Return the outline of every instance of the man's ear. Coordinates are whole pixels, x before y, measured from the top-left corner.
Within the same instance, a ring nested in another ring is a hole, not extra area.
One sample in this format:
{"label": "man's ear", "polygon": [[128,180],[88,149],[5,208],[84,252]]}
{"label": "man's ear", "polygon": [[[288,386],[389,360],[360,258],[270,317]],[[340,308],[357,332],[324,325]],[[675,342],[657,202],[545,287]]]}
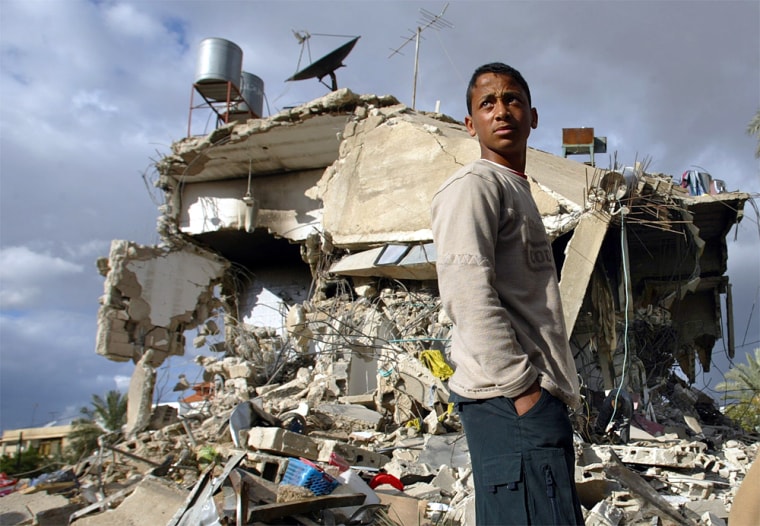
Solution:
{"label": "man's ear", "polygon": [[532,129],[536,129],[538,125],[538,114],[536,108],[531,108],[531,116],[532,114],[531,127]]}
{"label": "man's ear", "polygon": [[472,119],[470,115],[466,115],[464,120],[465,124],[466,127],[471,137],[475,137],[477,134],[474,128]]}

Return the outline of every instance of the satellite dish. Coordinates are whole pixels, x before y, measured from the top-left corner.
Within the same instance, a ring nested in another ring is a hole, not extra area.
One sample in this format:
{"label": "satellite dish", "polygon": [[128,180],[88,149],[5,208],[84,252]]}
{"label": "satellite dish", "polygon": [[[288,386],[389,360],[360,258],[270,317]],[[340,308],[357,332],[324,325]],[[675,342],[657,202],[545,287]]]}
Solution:
{"label": "satellite dish", "polygon": [[337,81],[335,71],[339,68],[345,66],[342,62],[348,55],[351,51],[360,37],[357,36],[345,44],[299,71],[285,81],[307,80],[305,79],[318,78],[321,83],[323,78],[329,75],[332,81],[331,90],[336,92],[337,88]]}

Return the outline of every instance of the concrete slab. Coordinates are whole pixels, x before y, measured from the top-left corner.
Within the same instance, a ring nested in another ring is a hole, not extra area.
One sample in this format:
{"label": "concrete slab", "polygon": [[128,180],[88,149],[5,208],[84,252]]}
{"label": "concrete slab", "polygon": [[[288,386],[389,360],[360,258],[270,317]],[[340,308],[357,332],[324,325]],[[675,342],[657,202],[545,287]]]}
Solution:
{"label": "concrete slab", "polygon": [[166,524],[179,509],[184,506],[188,493],[169,481],[148,475],[137,487],[134,492],[121,503],[117,508],[95,515],[79,518],[71,524],[75,526],[111,526],[117,524],[121,526],[154,526],[160,524]]}

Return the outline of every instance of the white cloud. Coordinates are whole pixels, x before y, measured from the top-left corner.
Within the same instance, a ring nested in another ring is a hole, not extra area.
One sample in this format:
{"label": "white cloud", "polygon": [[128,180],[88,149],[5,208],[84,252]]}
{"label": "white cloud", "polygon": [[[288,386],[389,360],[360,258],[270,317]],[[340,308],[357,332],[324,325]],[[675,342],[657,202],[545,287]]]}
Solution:
{"label": "white cloud", "polygon": [[106,6],[104,13],[106,24],[111,31],[131,37],[148,38],[152,38],[162,33],[164,29],[160,23],[149,15],[139,11],[135,5],[131,5],[127,3],[116,3],[118,4]]}
{"label": "white cloud", "polygon": [[93,387],[95,393],[102,393],[101,397],[107,392],[111,390],[117,390],[123,393],[127,392],[129,387],[130,377],[125,375],[116,375],[98,374],[93,379]]}
{"label": "white cloud", "polygon": [[79,260],[85,258],[94,262],[97,258],[109,255],[111,240],[101,239],[94,239],[75,244],[67,245],[64,249],[68,257]]}
{"label": "white cloud", "polygon": [[5,279],[25,281],[43,279],[56,279],[63,275],[80,273],[84,268],[80,265],[67,261],[62,258],[42,253],[37,253],[24,246],[13,246],[0,249],[0,279]]}
{"label": "white cloud", "polygon": [[112,378],[116,385],[116,389],[117,389],[121,392],[126,392],[128,391],[131,378],[127,376],[121,375],[117,375]]}
{"label": "white cloud", "polygon": [[108,96],[101,90],[94,90],[92,91],[80,91],[74,94],[72,102],[75,108],[79,110],[94,109],[100,112],[107,113],[118,113],[119,110],[117,106],[107,101]]}
{"label": "white cloud", "polygon": [[[96,326],[96,318],[87,314],[63,310],[47,310],[39,309],[22,316],[6,314],[0,314],[0,332],[3,341],[2,350],[3,354],[19,352],[39,344],[51,356],[65,356],[70,353],[82,355],[88,354],[94,350],[94,330]],[[4,368],[23,368],[23,360],[3,364]]]}
{"label": "white cloud", "polygon": [[83,272],[83,266],[48,254],[35,252],[24,246],[13,246],[4,248],[0,247],[0,305],[4,308],[21,308],[29,305],[39,296],[45,284],[58,279],[69,279],[68,276],[75,275]]}

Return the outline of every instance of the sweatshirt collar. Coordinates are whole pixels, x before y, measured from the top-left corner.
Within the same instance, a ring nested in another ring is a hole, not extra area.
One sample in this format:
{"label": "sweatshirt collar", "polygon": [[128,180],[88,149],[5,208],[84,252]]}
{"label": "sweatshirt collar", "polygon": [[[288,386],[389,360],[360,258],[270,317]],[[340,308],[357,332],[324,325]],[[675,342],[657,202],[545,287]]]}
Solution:
{"label": "sweatshirt collar", "polygon": [[508,167],[495,162],[490,160],[481,158],[480,160],[489,163],[493,165],[509,172],[522,178],[527,180],[527,178],[526,174],[516,171]]}

